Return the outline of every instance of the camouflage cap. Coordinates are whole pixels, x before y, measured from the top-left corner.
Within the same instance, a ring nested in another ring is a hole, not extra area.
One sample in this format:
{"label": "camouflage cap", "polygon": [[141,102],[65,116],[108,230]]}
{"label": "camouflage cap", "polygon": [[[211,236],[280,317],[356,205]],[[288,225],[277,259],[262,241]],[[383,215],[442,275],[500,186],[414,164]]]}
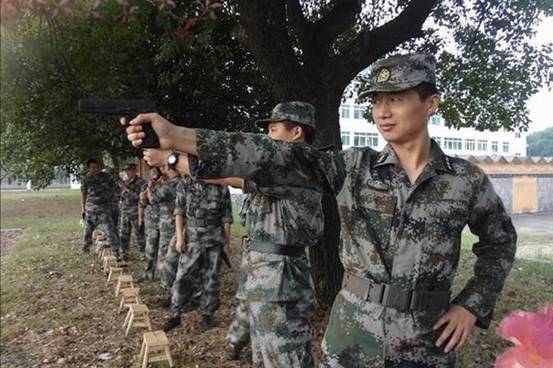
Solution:
{"label": "camouflage cap", "polygon": [[255,122],[259,125],[265,126],[272,122],[277,122],[286,121],[293,122],[311,127],[315,130],[315,110],[314,106],[308,103],[300,101],[292,101],[277,104],[273,109],[270,118],[258,120]]}
{"label": "camouflage cap", "polygon": [[362,97],[375,92],[392,92],[405,90],[416,86],[423,82],[427,82],[436,85],[435,71],[436,65],[436,59],[431,54],[415,53],[393,56],[376,61],[371,68],[367,88],[358,97]]}

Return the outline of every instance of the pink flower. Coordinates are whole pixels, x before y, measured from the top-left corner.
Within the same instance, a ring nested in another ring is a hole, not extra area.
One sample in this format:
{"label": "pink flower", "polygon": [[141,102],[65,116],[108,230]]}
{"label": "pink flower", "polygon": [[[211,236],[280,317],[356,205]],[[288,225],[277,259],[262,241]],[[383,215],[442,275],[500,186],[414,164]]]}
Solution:
{"label": "pink flower", "polygon": [[553,368],[553,305],[547,305],[541,309],[539,313],[534,313],[522,311],[516,311],[502,321],[497,330],[498,335],[516,344],[496,359],[495,368]]}

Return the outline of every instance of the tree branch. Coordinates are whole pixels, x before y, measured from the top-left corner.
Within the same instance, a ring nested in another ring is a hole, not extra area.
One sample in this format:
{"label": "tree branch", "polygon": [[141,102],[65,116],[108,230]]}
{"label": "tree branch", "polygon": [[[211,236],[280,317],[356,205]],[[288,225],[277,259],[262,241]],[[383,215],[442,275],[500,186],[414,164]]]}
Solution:
{"label": "tree branch", "polygon": [[360,14],[362,1],[360,0],[337,0],[333,2],[334,6],[326,15],[316,22],[315,22],[313,27],[318,43],[327,49],[338,36],[346,31],[350,30],[354,26],[356,17]]}
{"label": "tree branch", "polygon": [[423,36],[422,25],[428,17],[438,0],[412,0],[406,8],[396,17],[389,22],[375,29],[367,29],[361,32],[357,38],[345,49],[329,63],[328,71],[337,70],[341,67],[341,71],[334,78],[335,83],[347,83],[361,71],[386,54],[392,51],[401,44],[411,39]]}
{"label": "tree branch", "polygon": [[271,81],[274,94],[277,99],[289,99],[294,97],[294,90],[292,81],[296,80],[296,87],[304,78],[301,67],[295,54],[288,35],[285,1],[281,0],[262,1],[254,0],[234,0],[238,8],[241,31],[239,36],[243,45],[252,52],[264,73]]}

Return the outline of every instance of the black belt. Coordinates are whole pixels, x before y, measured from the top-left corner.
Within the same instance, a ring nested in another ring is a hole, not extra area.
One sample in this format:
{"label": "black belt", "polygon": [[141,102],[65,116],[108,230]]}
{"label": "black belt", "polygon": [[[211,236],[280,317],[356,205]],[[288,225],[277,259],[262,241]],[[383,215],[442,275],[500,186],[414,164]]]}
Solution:
{"label": "black belt", "polygon": [[351,274],[345,273],[343,278],[342,287],[365,300],[370,301],[389,307],[400,310],[437,310],[446,308],[449,304],[450,300],[450,291],[430,292],[409,290],[403,289],[396,285],[380,284]]}
{"label": "black belt", "polygon": [[188,219],[186,222],[186,226],[197,227],[217,226],[223,224],[222,219],[216,218],[218,219]]}
{"label": "black belt", "polygon": [[305,254],[305,248],[302,246],[294,246],[282,244],[272,243],[274,242],[249,240],[247,248],[260,252],[278,254],[287,256],[298,257]]}

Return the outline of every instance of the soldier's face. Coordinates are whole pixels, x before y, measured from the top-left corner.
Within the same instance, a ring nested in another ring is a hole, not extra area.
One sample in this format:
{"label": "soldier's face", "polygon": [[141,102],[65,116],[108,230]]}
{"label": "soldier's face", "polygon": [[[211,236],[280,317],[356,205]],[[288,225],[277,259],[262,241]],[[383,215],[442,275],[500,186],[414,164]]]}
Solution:
{"label": "soldier's face", "polygon": [[88,167],[88,172],[93,175],[98,175],[100,171],[100,167],[99,165],[95,163],[90,163]]}
{"label": "soldier's face", "polygon": [[126,170],[127,175],[129,179],[131,179],[135,177],[136,175],[136,170],[132,170],[132,169],[130,170]]}
{"label": "soldier's face", "polygon": [[373,96],[372,103],[372,115],[379,131],[386,141],[393,143],[405,143],[411,141],[427,133],[427,122],[430,115],[437,109],[438,99],[432,96],[422,101],[415,89],[410,89],[405,91],[395,92],[378,92]]}
{"label": "soldier's face", "polygon": [[283,141],[288,142],[294,142],[300,140],[302,136],[301,128],[298,126],[291,129],[287,129],[286,125],[282,122],[273,122],[268,125],[268,135],[271,139]]}

